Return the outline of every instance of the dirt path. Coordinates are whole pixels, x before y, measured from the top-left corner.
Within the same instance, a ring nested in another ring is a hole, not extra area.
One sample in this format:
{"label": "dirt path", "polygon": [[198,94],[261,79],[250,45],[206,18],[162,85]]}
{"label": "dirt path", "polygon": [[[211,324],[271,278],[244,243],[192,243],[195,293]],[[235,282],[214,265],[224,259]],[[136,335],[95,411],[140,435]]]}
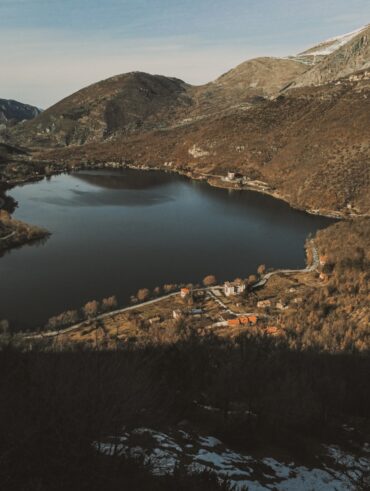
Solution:
{"label": "dirt path", "polygon": [[312,240],[310,244],[312,255],[313,260],[311,265],[303,269],[281,269],[270,272],[264,275],[263,278],[253,285],[252,284],[252,289],[255,289],[261,286],[264,286],[271,277],[277,274],[287,274],[308,273],[314,271],[318,268],[319,264],[319,258],[317,249]]}

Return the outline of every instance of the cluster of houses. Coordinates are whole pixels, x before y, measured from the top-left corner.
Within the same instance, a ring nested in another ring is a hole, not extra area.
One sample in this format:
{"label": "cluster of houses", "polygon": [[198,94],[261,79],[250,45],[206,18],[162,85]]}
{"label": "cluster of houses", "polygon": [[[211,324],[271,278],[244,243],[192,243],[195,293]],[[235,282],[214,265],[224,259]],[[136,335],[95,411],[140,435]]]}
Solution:
{"label": "cluster of houses", "polygon": [[240,316],[236,318],[227,320],[227,323],[229,327],[249,326],[253,326],[257,324],[258,319],[256,315],[252,315],[250,316]]}
{"label": "cluster of houses", "polygon": [[[237,279],[231,282],[226,281],[223,286],[223,292],[226,297],[240,295],[245,292],[246,288],[246,284],[242,279]],[[204,296],[205,292],[201,290],[192,290],[188,287],[180,288],[180,295],[181,299],[185,299],[191,296],[197,298]]]}

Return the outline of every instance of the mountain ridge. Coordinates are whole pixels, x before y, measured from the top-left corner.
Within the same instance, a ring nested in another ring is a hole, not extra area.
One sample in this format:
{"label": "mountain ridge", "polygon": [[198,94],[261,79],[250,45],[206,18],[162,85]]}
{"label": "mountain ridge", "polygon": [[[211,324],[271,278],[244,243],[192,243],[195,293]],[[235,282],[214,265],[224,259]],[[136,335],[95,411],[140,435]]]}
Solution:
{"label": "mountain ridge", "polygon": [[16,123],[20,122],[24,120],[29,120],[34,118],[41,114],[42,110],[34,106],[10,99],[0,99],[0,124],[7,124]]}
{"label": "mountain ridge", "polygon": [[[208,84],[195,87],[179,79],[137,72],[119,75],[88,86],[60,101],[33,120],[13,128],[9,135],[9,143],[33,149],[37,158],[48,158],[64,164],[68,161],[128,160],[137,164],[161,168],[172,161],[174,170],[225,175],[229,169],[239,172],[251,179],[260,179],[276,190],[279,195],[296,206],[308,209],[327,209],[345,212],[367,213],[369,209],[369,181],[370,153],[367,129],[370,125],[370,70],[364,69],[370,61],[368,34],[370,28],[366,27],[314,65],[291,59],[265,57],[246,61]],[[322,74],[316,82],[316,73]]]}

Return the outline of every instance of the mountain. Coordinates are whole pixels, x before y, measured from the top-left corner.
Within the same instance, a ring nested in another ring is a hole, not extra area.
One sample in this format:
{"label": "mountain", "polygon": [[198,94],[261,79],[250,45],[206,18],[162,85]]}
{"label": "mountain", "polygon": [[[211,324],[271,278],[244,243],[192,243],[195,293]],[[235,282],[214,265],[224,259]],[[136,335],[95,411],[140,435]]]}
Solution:
{"label": "mountain", "polygon": [[318,85],[342,78],[361,70],[370,69],[370,24],[360,29],[345,35],[336,37],[322,43],[298,55],[297,59],[311,59],[311,62],[314,66],[296,78],[291,87],[299,87],[313,85]]}
{"label": "mountain", "polygon": [[331,39],[308,50],[294,58],[259,58],[245,62],[206,85],[192,86],[178,79],[136,72],[116,76],[89,86],[64,99],[45,111],[36,118],[12,129],[8,143],[33,148],[38,158],[48,158],[63,164],[82,161],[128,161],[162,168],[170,162],[173,169],[194,173],[226,175],[227,170],[239,171],[249,178],[261,180],[277,195],[296,206],[324,211],[369,213],[369,177],[370,157],[368,131],[370,124],[370,76],[369,25],[357,32]]}
{"label": "mountain", "polygon": [[21,103],[17,101],[4,99],[0,99],[0,124],[16,123],[25,120],[31,120],[37,116],[42,112],[39,108],[26,104]]}
{"label": "mountain", "polygon": [[245,62],[213,82],[199,87],[189,85],[178,79],[138,72],[134,72],[116,76],[89,86],[64,99],[45,111],[35,120],[15,130],[19,138],[37,145],[67,145],[82,144],[109,139],[138,132],[171,127],[233,108],[254,103],[260,98],[274,95],[306,69],[303,64],[292,60],[268,58],[261,58]]}
{"label": "mountain", "polygon": [[335,82],[316,87],[296,88],[276,98],[263,100],[247,109],[221,112],[204,118],[195,118],[189,123],[150,131],[133,133],[107,141],[97,141],[87,144],[39,152],[43,157],[65,164],[77,164],[88,161],[92,162],[127,161],[137,165],[165,168],[170,161],[172,169],[196,175],[200,173],[211,175],[225,175],[229,169],[238,172],[249,178],[264,181],[279,196],[295,206],[323,212],[329,211],[369,213],[370,205],[370,157],[368,131],[370,124],[370,73],[362,72],[354,80],[352,76],[342,79],[340,85]]}
{"label": "mountain", "polygon": [[266,98],[275,96],[284,88],[307,70],[307,67],[299,61],[281,58],[265,57],[261,57],[244,62],[221,76],[214,81],[205,85],[192,88],[192,98],[195,102],[198,112],[203,114],[219,112],[221,110],[228,110],[238,108],[248,107],[256,102],[260,102],[261,98]]}
{"label": "mountain", "polygon": [[175,118],[177,108],[185,107],[191,103],[187,93],[188,85],[178,79],[138,72],[133,72],[116,76],[87,87],[62,100],[42,113],[36,120],[27,123],[21,128],[15,128],[16,137],[26,141],[30,139],[37,145],[64,145],[83,144],[94,141],[100,141],[112,138],[116,133],[128,134],[132,132],[148,130],[165,126]]}

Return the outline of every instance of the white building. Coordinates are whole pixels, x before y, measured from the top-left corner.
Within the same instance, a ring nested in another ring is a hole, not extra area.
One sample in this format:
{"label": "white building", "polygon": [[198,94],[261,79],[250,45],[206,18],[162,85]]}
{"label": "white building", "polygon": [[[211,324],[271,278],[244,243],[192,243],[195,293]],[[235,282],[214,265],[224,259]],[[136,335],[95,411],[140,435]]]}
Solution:
{"label": "white building", "polygon": [[238,295],[244,292],[246,288],[246,286],[244,282],[237,280],[233,282],[225,282],[224,285],[224,293],[226,297],[237,295]]}
{"label": "white building", "polygon": [[183,314],[181,310],[179,309],[175,309],[177,310],[173,310],[173,317],[175,320],[179,319],[183,317]]}

